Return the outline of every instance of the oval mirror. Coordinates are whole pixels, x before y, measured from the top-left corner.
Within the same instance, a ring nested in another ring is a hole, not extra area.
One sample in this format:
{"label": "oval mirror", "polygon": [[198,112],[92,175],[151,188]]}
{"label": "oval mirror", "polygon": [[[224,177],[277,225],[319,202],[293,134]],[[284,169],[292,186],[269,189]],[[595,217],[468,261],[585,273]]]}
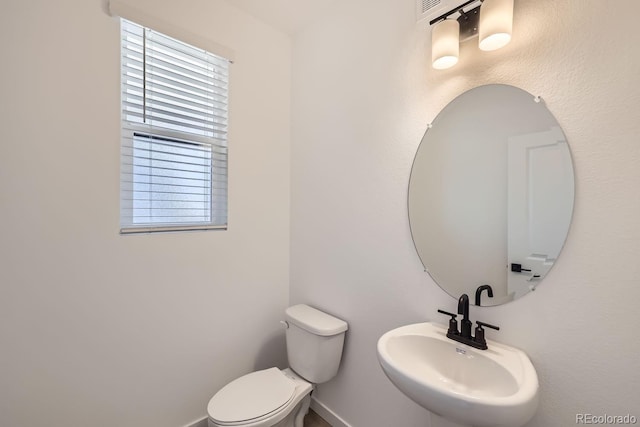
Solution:
{"label": "oval mirror", "polygon": [[408,200],[410,227],[416,249],[425,269],[444,290],[457,299],[463,292],[469,295],[471,302],[477,301],[476,293],[480,294],[480,305],[498,305],[518,298],[535,289],[556,262],[567,235],[572,215],[574,198],[574,178],[572,160],[566,139],[558,123],[540,99],[519,88],[505,85],[486,85],[469,90],[452,101],[441,111],[425,134],[416,153],[410,177]]}

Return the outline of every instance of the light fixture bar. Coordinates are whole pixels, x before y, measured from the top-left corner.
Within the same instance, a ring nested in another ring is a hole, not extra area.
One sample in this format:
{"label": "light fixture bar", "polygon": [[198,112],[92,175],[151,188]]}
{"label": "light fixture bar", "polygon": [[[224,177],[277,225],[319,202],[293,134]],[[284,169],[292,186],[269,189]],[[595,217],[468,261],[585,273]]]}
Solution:
{"label": "light fixture bar", "polygon": [[483,1],[481,0],[469,0],[451,10],[430,21],[431,26],[438,22],[447,18],[455,13],[459,12],[462,14],[464,14],[463,8],[473,3],[477,3]]}
{"label": "light fixture bar", "polygon": [[477,6],[465,12],[460,9],[460,16],[456,19],[459,23],[460,27],[460,42],[464,42],[474,37],[478,36],[479,30],[479,22],[480,12],[481,6]]}

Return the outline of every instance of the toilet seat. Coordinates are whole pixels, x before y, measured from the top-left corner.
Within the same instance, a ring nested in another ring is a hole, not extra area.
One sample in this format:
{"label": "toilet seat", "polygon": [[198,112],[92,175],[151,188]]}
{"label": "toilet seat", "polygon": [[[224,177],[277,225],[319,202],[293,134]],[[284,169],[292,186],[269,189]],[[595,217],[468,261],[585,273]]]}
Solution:
{"label": "toilet seat", "polygon": [[208,405],[208,413],[211,420],[220,425],[237,426],[255,423],[267,418],[271,418],[284,408],[295,398],[296,383],[277,368],[271,368],[265,370],[253,372],[243,376],[229,383],[213,396]]}

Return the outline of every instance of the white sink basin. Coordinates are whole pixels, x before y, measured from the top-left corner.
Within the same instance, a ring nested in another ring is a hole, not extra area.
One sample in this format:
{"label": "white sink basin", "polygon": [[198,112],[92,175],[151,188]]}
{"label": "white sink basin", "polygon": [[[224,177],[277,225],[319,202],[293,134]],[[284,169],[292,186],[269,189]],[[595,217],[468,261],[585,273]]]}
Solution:
{"label": "white sink basin", "polygon": [[446,338],[446,328],[433,323],[420,323],[400,327],[384,334],[378,341],[378,357],[385,374],[399,390],[424,408],[451,421],[474,427],[520,427],[527,423],[536,412],[538,401],[538,381],[536,371],[526,354],[518,349],[487,340],[488,350],[479,350]]}

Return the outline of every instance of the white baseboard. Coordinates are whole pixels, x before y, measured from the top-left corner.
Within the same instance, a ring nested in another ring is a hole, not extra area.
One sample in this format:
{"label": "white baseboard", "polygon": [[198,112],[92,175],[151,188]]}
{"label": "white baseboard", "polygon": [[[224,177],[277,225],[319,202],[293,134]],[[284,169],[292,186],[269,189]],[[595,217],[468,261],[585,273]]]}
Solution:
{"label": "white baseboard", "polygon": [[204,418],[194,421],[193,422],[186,425],[183,427],[208,427],[208,417],[204,417]]}
{"label": "white baseboard", "polygon": [[312,409],[325,420],[333,427],[351,427],[351,425],[346,422],[324,404],[316,399],[313,395],[311,401],[311,409]]}

